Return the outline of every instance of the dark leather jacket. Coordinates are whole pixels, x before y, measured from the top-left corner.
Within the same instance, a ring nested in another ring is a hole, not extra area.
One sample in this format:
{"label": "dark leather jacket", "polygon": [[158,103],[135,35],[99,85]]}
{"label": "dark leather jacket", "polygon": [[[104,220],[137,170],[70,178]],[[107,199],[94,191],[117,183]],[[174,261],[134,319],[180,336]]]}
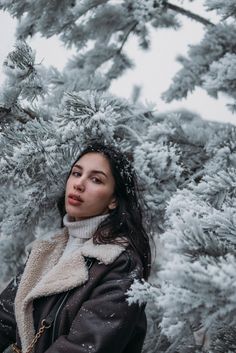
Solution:
{"label": "dark leather jacket", "polygon": [[[105,265],[95,258],[89,272],[89,278],[84,284],[70,290],[65,302],[58,312],[54,325],[46,331],[35,346],[35,353],[141,353],[146,330],[146,318],[143,306],[136,304],[128,305],[126,293],[135,278],[142,279],[142,267],[140,259],[132,249],[125,249],[112,264]],[[21,347],[14,312],[14,301],[17,289],[17,285],[13,280],[0,296],[0,352],[17,340],[17,346]],[[48,296],[37,297],[33,302],[33,317],[35,332],[39,330],[40,324],[64,293],[59,293]]]}

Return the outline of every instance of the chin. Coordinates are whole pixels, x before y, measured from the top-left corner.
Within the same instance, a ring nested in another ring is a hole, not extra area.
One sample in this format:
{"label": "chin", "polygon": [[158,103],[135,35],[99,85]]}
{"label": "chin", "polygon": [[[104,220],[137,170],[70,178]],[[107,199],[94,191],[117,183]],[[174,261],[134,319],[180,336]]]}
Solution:
{"label": "chin", "polygon": [[75,212],[70,212],[68,213],[69,217],[74,218],[76,220],[81,220],[86,219],[94,216],[90,215],[92,216],[89,215],[79,214]]}
{"label": "chin", "polygon": [[77,219],[84,218],[84,216],[80,214],[73,212],[67,212],[68,216],[71,218]]}

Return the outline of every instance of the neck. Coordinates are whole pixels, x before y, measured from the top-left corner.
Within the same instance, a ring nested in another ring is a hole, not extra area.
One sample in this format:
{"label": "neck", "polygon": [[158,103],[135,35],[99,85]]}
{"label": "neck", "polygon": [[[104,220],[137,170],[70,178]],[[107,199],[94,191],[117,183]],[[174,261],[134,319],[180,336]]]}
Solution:
{"label": "neck", "polygon": [[86,240],[87,239],[91,238],[93,234],[94,234],[101,222],[107,218],[108,214],[96,216],[89,218],[80,220],[72,221],[68,214],[66,214],[63,219],[64,226],[67,227],[68,231],[70,237],[82,239]]}

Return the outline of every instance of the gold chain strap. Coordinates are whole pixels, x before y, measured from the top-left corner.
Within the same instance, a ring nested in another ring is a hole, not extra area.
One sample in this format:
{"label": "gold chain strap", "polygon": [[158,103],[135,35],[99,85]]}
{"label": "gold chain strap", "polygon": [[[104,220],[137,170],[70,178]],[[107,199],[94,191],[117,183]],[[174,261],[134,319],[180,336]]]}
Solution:
{"label": "gold chain strap", "polygon": [[[50,328],[51,326],[51,324],[47,325],[45,319],[43,319],[41,323],[41,327],[40,327],[38,332],[36,334],[31,343],[28,347],[26,351],[26,353],[30,353],[33,349],[35,345],[41,336],[42,336],[46,329]],[[14,353],[22,353],[22,351],[15,345],[17,344],[13,344],[12,347]]]}
{"label": "gold chain strap", "polygon": [[13,352],[17,353],[21,353],[21,350],[15,345],[17,344],[12,344],[11,347],[13,351]]}

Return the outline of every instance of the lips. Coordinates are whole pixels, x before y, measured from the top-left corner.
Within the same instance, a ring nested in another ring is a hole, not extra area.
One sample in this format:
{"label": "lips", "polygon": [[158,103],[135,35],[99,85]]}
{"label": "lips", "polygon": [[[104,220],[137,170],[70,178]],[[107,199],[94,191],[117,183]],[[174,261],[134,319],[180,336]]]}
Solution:
{"label": "lips", "polygon": [[70,194],[69,193],[68,198],[78,201],[83,202],[83,199],[78,195],[74,194]]}
{"label": "lips", "polygon": [[84,202],[82,198],[78,195],[73,194],[69,194],[68,197],[68,203],[74,206],[79,206],[80,204]]}

